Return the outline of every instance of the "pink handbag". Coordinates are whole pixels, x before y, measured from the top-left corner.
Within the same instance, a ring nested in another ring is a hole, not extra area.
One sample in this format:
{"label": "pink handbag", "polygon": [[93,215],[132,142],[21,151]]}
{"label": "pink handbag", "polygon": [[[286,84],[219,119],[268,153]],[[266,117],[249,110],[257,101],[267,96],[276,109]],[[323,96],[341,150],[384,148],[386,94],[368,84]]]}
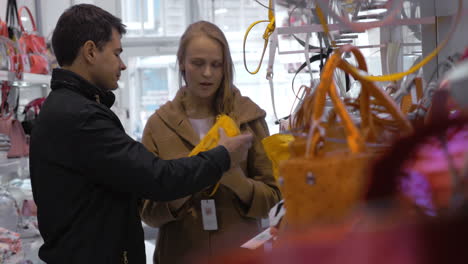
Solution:
{"label": "pink handbag", "polygon": [[29,145],[26,138],[23,128],[20,122],[13,117],[13,111],[9,111],[8,109],[5,109],[5,107],[9,108],[7,105],[7,100],[8,94],[11,88],[6,81],[4,81],[1,88],[2,92],[2,100],[0,112],[0,133],[7,135],[10,139],[11,146],[9,151],[7,155],[9,158],[27,156],[29,155]]}

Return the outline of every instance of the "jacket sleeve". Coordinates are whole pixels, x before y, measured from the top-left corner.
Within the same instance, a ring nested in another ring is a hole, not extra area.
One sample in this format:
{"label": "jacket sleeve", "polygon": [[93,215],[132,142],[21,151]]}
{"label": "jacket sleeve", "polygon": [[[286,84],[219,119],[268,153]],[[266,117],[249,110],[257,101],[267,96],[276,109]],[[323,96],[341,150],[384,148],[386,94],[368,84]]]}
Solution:
{"label": "jacket sleeve", "polygon": [[281,195],[276,183],[273,175],[271,162],[268,158],[261,143],[262,139],[269,135],[267,124],[263,118],[248,123],[248,127],[254,135],[253,143],[247,158],[247,175],[239,171],[231,170],[226,173],[221,180],[221,183],[233,191],[246,206],[245,210],[240,210],[245,212],[245,216],[255,218],[266,217],[269,211],[277,202],[281,200]]}
{"label": "jacket sleeve", "polygon": [[[167,202],[160,202],[149,200],[144,200],[143,205],[140,211],[140,215],[143,221],[148,225],[152,227],[159,227],[169,222],[177,220],[187,213],[189,207],[184,205],[189,203],[190,196],[187,196],[173,201]],[[142,140],[143,145],[150,151],[159,157],[159,153],[157,143],[154,141],[153,132],[151,129],[151,125],[147,124],[144,130]],[[150,118],[148,122],[152,122]]]}
{"label": "jacket sleeve", "polygon": [[110,113],[101,109],[102,105],[88,104],[81,112],[78,127],[70,136],[74,144],[73,152],[80,171],[91,182],[117,192],[131,193],[143,198],[158,201],[169,201],[184,197],[194,192],[198,192],[215,183],[220,179],[224,171],[227,171],[230,166],[229,154],[225,148],[221,146],[193,157],[173,160],[164,160],[160,159],[150,152],[140,143],[132,139],[123,131],[117,117],[113,118]]}

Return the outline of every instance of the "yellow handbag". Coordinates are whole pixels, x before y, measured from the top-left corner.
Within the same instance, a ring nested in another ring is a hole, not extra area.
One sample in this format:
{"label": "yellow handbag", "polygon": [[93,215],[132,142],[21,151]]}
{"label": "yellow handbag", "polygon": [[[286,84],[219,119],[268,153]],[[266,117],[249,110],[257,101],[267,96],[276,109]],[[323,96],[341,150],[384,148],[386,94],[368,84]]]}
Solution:
{"label": "yellow handbag", "polygon": [[[218,115],[214,124],[200,142],[192,150],[189,154],[189,156],[194,156],[201,152],[209,150],[214,148],[218,145],[219,137],[220,139],[219,132],[219,128],[223,128],[227,136],[232,137],[236,136],[240,134],[240,129],[236,123],[233,119],[226,115]],[[219,183],[218,182],[209,195],[210,197],[214,195],[219,187]]]}
{"label": "yellow handbag", "polygon": [[288,160],[290,156],[289,147],[290,143],[294,140],[294,136],[287,134],[275,134],[270,136],[263,139],[262,144],[266,153],[267,157],[272,161],[273,174],[276,181],[279,177],[279,166],[282,161]]}

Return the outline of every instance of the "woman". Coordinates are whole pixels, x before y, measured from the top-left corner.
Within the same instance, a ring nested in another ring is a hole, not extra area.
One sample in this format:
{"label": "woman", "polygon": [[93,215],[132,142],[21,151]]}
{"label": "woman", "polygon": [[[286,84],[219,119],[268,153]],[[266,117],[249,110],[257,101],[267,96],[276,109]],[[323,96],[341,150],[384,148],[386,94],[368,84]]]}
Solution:
{"label": "woman", "polygon": [[[180,89],[173,100],[166,103],[151,116],[144,130],[143,143],[148,149],[163,159],[185,158],[200,141],[214,123],[218,115],[225,114],[232,118],[239,125],[241,132],[251,132],[254,136],[254,141],[246,156],[246,160],[223,175],[218,187],[177,200],[164,203],[144,201],[141,213],[143,221],[151,226],[160,228],[157,248],[154,254],[154,263],[164,264],[169,263],[182,263],[190,261],[189,257],[216,254],[227,248],[237,248],[260,231],[259,219],[267,216],[268,210],[280,200],[280,193],[273,177],[271,164],[264,151],[261,140],[269,135],[265,119],[266,113],[247,97],[243,97],[233,84],[233,65],[227,41],[221,30],[214,24],[204,21],[200,21],[189,26],[181,38],[177,57],[181,75],[186,85]],[[201,214],[202,200],[214,200],[216,220],[209,218]],[[211,227],[203,224],[211,220]]]}

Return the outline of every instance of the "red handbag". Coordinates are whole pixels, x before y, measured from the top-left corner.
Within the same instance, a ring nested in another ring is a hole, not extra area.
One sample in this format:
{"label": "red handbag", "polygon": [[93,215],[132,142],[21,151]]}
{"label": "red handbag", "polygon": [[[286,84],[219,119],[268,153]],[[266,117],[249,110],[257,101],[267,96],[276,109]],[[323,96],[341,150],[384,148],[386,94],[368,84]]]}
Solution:
{"label": "red handbag", "polygon": [[7,25],[4,21],[0,20],[0,36],[2,36],[8,38],[8,29]]}
{"label": "red handbag", "polygon": [[21,123],[26,134],[30,135],[31,133],[42,106],[46,98],[45,97],[41,97],[33,100],[26,105],[23,112],[24,115],[24,119]]}
{"label": "red handbag", "polygon": [[11,87],[4,81],[1,88],[2,92],[2,99],[0,117],[0,133],[7,135],[10,139],[11,146],[9,151],[7,155],[9,158],[27,156],[29,155],[29,145],[27,141],[26,136],[20,122],[13,117],[13,111],[8,109],[10,108],[7,103],[7,98]]}
{"label": "red handbag", "polygon": [[22,6],[18,12],[18,18],[20,18],[23,10],[26,10],[30,18],[31,22],[33,28],[33,33],[26,32],[23,25],[21,19],[18,19],[22,34],[19,40],[19,44],[21,52],[29,57],[30,68],[29,72],[39,74],[49,74],[49,63],[45,55],[47,50],[45,38],[35,33],[37,31],[36,24],[31,12],[28,7]]}

